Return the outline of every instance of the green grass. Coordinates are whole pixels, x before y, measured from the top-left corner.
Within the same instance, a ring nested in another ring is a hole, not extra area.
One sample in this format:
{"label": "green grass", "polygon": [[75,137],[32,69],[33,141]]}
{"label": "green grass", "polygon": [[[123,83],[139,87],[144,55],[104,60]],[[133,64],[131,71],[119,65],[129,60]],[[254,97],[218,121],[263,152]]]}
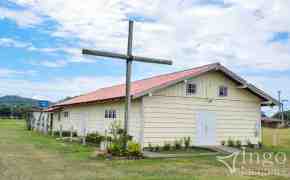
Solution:
{"label": "green grass", "polygon": [[[211,180],[230,180],[234,179],[239,180],[254,180],[258,179],[275,180],[283,180],[289,178],[277,177],[236,177],[228,176],[225,167],[212,156],[186,158],[164,159],[147,159],[135,161],[119,160],[112,161],[92,158],[94,151],[94,147],[88,147],[77,144],[65,143],[60,141],[56,141],[54,138],[25,130],[23,121],[5,120],[0,120],[0,179],[7,180],[88,180],[111,179],[131,180],[148,179],[152,180],[159,179],[171,180],[175,179]],[[287,149],[288,145],[279,147],[280,149]],[[268,147],[274,150],[274,147]],[[282,141],[287,143],[288,141]]]}
{"label": "green grass", "polygon": [[[265,147],[272,148],[277,150],[281,150],[285,151],[289,150],[290,152],[290,130],[289,128],[281,129],[263,128],[263,143],[267,146]],[[277,139],[277,144],[275,147],[274,145],[273,135],[275,134],[277,134],[278,140]]]}

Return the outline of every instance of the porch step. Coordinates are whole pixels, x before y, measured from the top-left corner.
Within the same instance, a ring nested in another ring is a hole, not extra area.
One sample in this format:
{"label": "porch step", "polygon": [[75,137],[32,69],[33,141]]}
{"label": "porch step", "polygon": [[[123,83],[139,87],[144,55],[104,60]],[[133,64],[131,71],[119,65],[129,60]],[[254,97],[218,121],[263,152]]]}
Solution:
{"label": "porch step", "polygon": [[225,146],[220,145],[218,146],[202,146],[200,147],[205,148],[215,151],[226,154],[231,154],[236,152],[240,152],[241,150],[237,148]]}

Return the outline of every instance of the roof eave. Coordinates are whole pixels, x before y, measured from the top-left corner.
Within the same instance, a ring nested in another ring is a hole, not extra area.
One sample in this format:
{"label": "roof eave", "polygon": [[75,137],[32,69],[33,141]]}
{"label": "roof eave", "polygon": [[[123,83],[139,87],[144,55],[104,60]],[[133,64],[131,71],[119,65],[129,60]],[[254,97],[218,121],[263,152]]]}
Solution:
{"label": "roof eave", "polygon": [[125,97],[123,96],[119,96],[121,97],[116,97],[108,99],[100,100],[96,100],[84,102],[80,102],[67,104],[60,104],[53,106],[56,107],[63,107],[61,108],[66,107],[73,106],[84,105],[88,105],[98,103],[103,103],[115,101],[121,100]]}
{"label": "roof eave", "polygon": [[[261,98],[265,100],[262,104],[264,106],[270,106],[279,105],[279,101],[269,95],[263,91],[254,86],[254,85],[247,83],[247,81],[240,77],[236,74],[225,67],[218,63],[217,63],[212,66],[205,69],[197,74],[194,75],[194,77],[199,76],[203,74],[213,70],[218,71],[220,70],[221,71],[237,82],[241,84],[244,87]],[[151,93],[170,86],[177,83],[181,82],[193,76],[187,76],[171,82],[170,83],[166,83],[162,85],[152,88],[143,92],[137,94],[132,96],[134,99],[147,95]]]}
{"label": "roof eave", "polygon": [[248,89],[249,90],[253,93],[265,100],[266,101],[262,102],[262,105],[267,106],[279,105],[279,101],[269,95],[263,91],[251,84],[247,83],[247,81],[240,77],[236,74],[225,67],[221,65],[216,69],[219,70],[220,70],[226,74],[234,80],[240,83],[243,87]]}
{"label": "roof eave", "polygon": [[[137,94],[133,95],[133,99],[139,98],[141,97],[157,91],[159,90],[170,86],[183,81],[193,76],[187,76],[182,78],[181,78],[174,81],[168,82],[170,83],[165,83],[161,85],[157,86]],[[215,64],[207,68],[206,68],[198,73],[194,75],[194,77],[199,76],[203,74],[212,70],[214,70],[219,66],[221,65],[219,63],[215,63]]]}

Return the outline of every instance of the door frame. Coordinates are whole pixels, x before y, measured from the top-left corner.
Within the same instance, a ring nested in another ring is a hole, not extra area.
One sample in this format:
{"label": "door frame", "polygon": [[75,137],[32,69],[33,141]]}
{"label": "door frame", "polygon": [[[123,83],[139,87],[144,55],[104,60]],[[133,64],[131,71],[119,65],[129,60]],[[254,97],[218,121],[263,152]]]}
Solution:
{"label": "door frame", "polygon": [[[216,113],[208,111],[201,111],[196,113],[196,145],[202,145],[206,146],[217,145],[217,130],[216,132],[217,122]],[[210,132],[210,133],[207,132],[211,131]]]}

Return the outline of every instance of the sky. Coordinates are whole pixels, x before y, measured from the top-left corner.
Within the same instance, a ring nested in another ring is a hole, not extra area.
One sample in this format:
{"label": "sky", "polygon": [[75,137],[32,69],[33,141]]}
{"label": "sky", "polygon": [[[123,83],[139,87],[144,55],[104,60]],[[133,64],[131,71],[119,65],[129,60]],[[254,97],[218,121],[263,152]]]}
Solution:
{"label": "sky", "polygon": [[[172,59],[174,64],[172,66],[138,63],[133,64],[133,79],[139,79],[155,75],[215,62],[219,62],[273,96],[277,98],[277,91],[281,89],[283,99],[290,99],[290,10],[290,0],[172,0],[168,1],[154,0],[100,0],[96,1],[90,0],[0,0],[0,96],[10,94],[56,101],[63,98],[88,92],[98,88],[124,82],[125,66],[124,61],[86,56],[81,55],[81,49],[86,48],[125,53],[127,44],[128,19],[135,20],[134,31],[133,55]],[[264,111],[272,111],[270,108]],[[287,102],[286,107],[290,106]]]}

